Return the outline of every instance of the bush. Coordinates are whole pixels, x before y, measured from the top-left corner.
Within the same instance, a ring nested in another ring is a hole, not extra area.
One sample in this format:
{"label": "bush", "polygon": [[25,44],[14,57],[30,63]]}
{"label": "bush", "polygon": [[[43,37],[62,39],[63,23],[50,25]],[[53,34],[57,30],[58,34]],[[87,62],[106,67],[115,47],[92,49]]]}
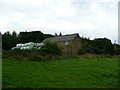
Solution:
{"label": "bush", "polygon": [[78,54],[79,55],[84,55],[85,54],[85,50],[81,49],[79,49]]}
{"label": "bush", "polygon": [[42,61],[42,56],[38,55],[33,55],[29,57],[28,60],[33,61]]}
{"label": "bush", "polygon": [[53,58],[53,56],[51,55],[45,55],[43,56],[38,54],[37,56],[37,54],[35,55],[36,54],[32,55],[28,58],[28,60],[33,61],[46,61],[54,59]]}
{"label": "bush", "polygon": [[26,60],[37,61],[41,61],[45,60],[43,61],[54,59],[60,56],[62,53],[61,49],[58,47],[56,43],[52,43],[48,42],[43,46],[42,46],[40,50],[22,50],[18,49],[12,50],[3,50],[3,58],[14,58],[22,60],[20,59],[24,58]]}
{"label": "bush", "polygon": [[61,55],[62,53],[61,49],[58,47],[56,43],[54,43],[46,42],[44,46],[41,47],[40,51],[42,55],[46,55],[57,56]]}

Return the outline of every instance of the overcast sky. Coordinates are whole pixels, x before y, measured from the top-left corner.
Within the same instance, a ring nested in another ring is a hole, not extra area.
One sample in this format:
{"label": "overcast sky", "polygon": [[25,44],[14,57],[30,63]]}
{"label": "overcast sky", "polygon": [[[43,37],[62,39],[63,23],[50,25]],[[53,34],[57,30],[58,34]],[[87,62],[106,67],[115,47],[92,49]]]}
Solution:
{"label": "overcast sky", "polygon": [[79,33],[80,36],[88,37],[91,39],[97,38],[101,38],[105,37],[112,40],[113,43],[115,40],[118,41],[118,0],[0,0],[0,31],[3,33],[7,31],[11,31],[9,32],[15,31],[18,33],[21,31],[34,31],[39,30],[43,32],[43,33],[52,34],[58,33],[66,34]]}

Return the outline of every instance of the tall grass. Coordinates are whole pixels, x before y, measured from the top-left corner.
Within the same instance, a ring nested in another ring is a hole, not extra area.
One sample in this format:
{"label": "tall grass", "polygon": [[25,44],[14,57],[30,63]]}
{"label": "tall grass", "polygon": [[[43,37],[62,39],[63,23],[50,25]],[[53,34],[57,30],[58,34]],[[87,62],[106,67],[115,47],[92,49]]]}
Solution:
{"label": "tall grass", "polygon": [[43,56],[39,50],[14,50],[16,51],[8,50],[10,51],[6,50],[8,51],[4,50],[2,52],[2,58],[4,59],[8,58],[6,59],[12,59],[23,60],[38,61],[45,61],[55,59],[69,59],[67,58],[72,59],[70,58],[75,59],[79,58],[77,59],[82,58],[90,59],[97,58],[119,58],[119,56],[106,55],[102,55],[98,54],[100,55],[94,54],[89,54],[74,56],[68,56],[70,57],[66,56],[56,56],[48,54],[44,55]]}

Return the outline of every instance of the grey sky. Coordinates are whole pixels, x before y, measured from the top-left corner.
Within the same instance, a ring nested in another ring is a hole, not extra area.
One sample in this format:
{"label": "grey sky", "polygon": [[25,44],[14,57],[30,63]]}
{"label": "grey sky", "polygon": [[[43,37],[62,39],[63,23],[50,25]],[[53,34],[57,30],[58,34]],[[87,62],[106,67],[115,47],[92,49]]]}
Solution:
{"label": "grey sky", "polygon": [[100,38],[106,37],[112,40],[112,42],[117,41],[118,39],[118,0],[99,0],[101,1],[95,0],[0,0],[0,31],[3,33],[7,31],[11,31],[10,32],[14,31],[18,32],[23,31],[31,31],[40,30],[45,33],[49,33],[52,34],[62,32],[62,34],[78,33],[81,35],[79,36],[89,37],[92,39],[102,37]]}

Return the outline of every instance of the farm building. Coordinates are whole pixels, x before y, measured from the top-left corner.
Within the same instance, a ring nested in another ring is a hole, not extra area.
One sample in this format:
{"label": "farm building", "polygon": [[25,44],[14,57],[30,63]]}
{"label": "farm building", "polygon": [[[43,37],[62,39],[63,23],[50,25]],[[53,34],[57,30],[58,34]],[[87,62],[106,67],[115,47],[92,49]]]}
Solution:
{"label": "farm building", "polygon": [[59,46],[63,53],[63,55],[72,56],[73,56],[77,55],[80,48],[82,48],[81,38],[80,37],[78,33],[74,33],[76,34],[71,34],[59,36],[54,37],[50,38],[46,38],[43,42],[43,43],[48,42],[56,42],[58,46]]}

